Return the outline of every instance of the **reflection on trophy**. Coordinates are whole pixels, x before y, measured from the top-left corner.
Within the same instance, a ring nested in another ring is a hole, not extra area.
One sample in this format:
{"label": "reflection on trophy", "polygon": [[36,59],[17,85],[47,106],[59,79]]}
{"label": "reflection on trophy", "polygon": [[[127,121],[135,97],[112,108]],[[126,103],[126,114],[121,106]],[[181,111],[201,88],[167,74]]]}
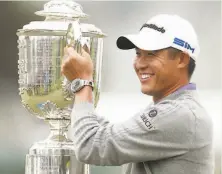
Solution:
{"label": "reflection on trophy", "polygon": [[88,50],[94,63],[94,102],[96,108],[99,98],[100,92],[101,72],[102,62],[103,40],[104,34],[98,28],[91,24],[81,24],[79,20],[88,16],[83,12],[81,6],[71,0],[52,0],[44,5],[44,10],[36,12],[37,15],[46,17],[44,21],[34,21],[25,26],[17,32],[18,37],[19,59],[18,63],[19,69],[19,90],[23,105],[27,108],[30,113],[49,123],[50,127],[50,134],[46,140],[36,143],[30,148],[29,153],[26,157],[26,174],[85,174],[89,173],[89,166],[81,163],[75,158],[73,142],[67,138],[67,128],[70,123],[70,116],[73,105],[74,96],[71,92],[70,87],[70,83],[61,73],[61,64],[64,57],[64,46],[73,46],[77,52],[81,52],[81,46]]}

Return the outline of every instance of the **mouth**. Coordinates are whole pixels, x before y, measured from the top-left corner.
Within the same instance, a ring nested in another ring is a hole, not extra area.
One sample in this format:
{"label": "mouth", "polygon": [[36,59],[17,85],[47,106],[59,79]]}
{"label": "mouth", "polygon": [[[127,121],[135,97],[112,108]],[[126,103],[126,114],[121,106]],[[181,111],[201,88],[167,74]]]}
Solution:
{"label": "mouth", "polygon": [[142,84],[143,83],[144,83],[150,80],[155,74],[151,73],[153,74],[149,73],[142,73],[144,74],[139,74],[139,78]]}

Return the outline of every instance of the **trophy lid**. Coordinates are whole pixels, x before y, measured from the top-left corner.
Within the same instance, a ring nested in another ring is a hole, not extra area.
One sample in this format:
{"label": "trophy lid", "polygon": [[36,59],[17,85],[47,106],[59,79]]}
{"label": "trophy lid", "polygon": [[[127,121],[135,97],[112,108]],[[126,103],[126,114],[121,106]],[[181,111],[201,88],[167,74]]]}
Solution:
{"label": "trophy lid", "polygon": [[25,31],[30,30],[53,30],[51,31],[57,30],[62,31],[64,30],[65,32],[68,28],[68,26],[70,22],[66,21],[67,22],[63,21],[33,21],[28,24],[24,25],[22,30],[27,30]]}
{"label": "trophy lid", "polygon": [[52,0],[50,1],[44,5],[44,10],[39,11],[35,12],[36,15],[48,17],[50,16],[54,17],[65,18],[84,18],[88,17],[88,15],[84,13],[83,14],[83,9],[81,5],[77,3],[72,0]]}
{"label": "trophy lid", "polygon": [[28,24],[23,26],[23,28],[22,29],[18,29],[17,35],[20,36],[20,35],[41,36],[41,35],[48,36],[63,36],[66,34],[68,27],[70,23],[74,23],[74,21],[69,21],[71,22],[65,21],[33,21]]}
{"label": "trophy lid", "polygon": [[83,36],[90,37],[97,37],[101,38],[107,36],[98,28],[94,26],[96,25],[90,24],[81,24],[79,22],[80,19],[89,16],[84,13],[81,5],[77,3],[72,0],[52,0],[50,1],[44,5],[44,10],[40,11],[37,11],[35,14],[46,17],[45,21],[33,21],[26,25],[24,25],[22,29],[18,29],[17,35],[19,36],[24,35],[28,35],[33,36],[31,35],[39,36],[43,35],[46,36],[50,35],[50,36],[54,35],[55,36],[62,36],[66,34],[68,27],[70,23],[79,23],[80,25],[81,31],[83,34]]}
{"label": "trophy lid", "polygon": [[[23,28],[18,30],[18,35],[41,35],[65,35],[67,31],[68,27],[70,23],[76,23],[76,21],[53,21],[33,21],[28,24],[23,26]],[[105,35],[101,30],[102,29],[97,28],[95,25],[86,23],[80,23],[80,29],[84,37],[97,37],[101,38],[102,37],[106,37],[106,33]]]}
{"label": "trophy lid", "polygon": [[81,23],[80,26],[81,26],[81,30],[83,34],[83,36],[90,36],[88,37],[93,36],[100,37],[104,37],[107,35],[105,34],[100,30],[102,29],[97,28],[95,25],[86,23]]}

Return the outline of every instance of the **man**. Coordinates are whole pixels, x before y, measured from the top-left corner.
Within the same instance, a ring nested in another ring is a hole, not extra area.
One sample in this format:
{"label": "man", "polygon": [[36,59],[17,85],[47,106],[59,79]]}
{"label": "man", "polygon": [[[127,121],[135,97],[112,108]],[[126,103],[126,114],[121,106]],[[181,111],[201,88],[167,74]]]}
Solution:
{"label": "man", "polygon": [[195,68],[196,60],[199,54],[199,46],[196,34],[190,23],[181,17],[174,15],[161,14],[153,17],[145,24],[141,28],[138,34],[118,37],[117,46],[121,49],[135,49],[136,54],[134,62],[135,71],[141,83],[141,91],[145,94],[149,95],[153,97],[153,102],[142,111],[136,114],[125,123],[112,124],[96,114],[93,108],[91,80],[92,81],[93,65],[89,55],[84,50],[81,56],[75,52],[72,48],[67,48],[66,51],[69,57],[63,64],[62,69],[62,73],[71,81],[78,78],[85,80],[87,84],[80,87],[75,91],[75,101],[72,116],[72,133],[75,146],[77,159],[85,163],[97,165],[121,165],[126,164],[125,174],[213,174],[214,167],[213,162],[212,139],[212,123],[211,119],[199,102],[197,97],[195,84],[189,82]]}

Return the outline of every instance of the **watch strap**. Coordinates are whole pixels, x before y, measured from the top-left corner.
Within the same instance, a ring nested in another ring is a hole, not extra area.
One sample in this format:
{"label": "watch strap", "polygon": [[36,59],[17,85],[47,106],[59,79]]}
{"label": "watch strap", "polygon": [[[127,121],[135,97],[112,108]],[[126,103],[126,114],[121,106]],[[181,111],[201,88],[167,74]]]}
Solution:
{"label": "watch strap", "polygon": [[83,80],[84,87],[85,86],[91,86],[94,90],[94,84],[92,80]]}
{"label": "watch strap", "polygon": [[91,86],[93,91],[94,87],[94,84],[92,80],[77,79],[76,79],[72,81],[71,84],[71,90],[74,94],[75,93],[79,91],[85,86]]}

